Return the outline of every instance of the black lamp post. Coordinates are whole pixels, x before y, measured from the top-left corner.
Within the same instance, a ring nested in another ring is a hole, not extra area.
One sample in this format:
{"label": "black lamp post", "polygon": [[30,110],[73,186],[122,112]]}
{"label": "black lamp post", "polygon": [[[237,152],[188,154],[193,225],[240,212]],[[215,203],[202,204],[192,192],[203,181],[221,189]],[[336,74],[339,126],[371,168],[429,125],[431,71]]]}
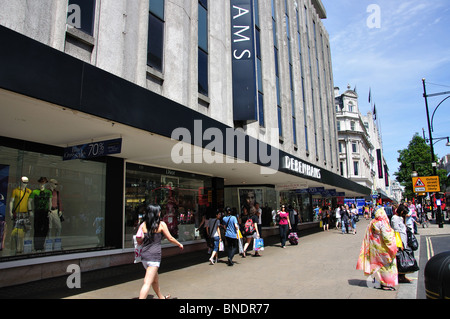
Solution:
{"label": "black lamp post", "polygon": [[[433,170],[433,175],[437,177],[437,172],[435,160],[434,149],[433,145],[432,128],[432,124],[430,121],[429,113],[428,102],[427,98],[429,97],[441,95],[450,94],[450,91],[445,92],[441,92],[433,94],[427,95],[426,88],[425,80],[426,79],[422,78],[424,94],[423,95],[425,99],[425,103],[427,115],[427,121],[429,133],[430,140],[431,154],[431,162]],[[436,221],[439,226],[439,228],[443,228],[443,222],[441,210],[441,206],[437,205],[436,218]],[[450,96],[442,100],[435,109],[433,113],[433,118],[435,110]],[[440,193],[435,194],[436,204],[440,198]]]}

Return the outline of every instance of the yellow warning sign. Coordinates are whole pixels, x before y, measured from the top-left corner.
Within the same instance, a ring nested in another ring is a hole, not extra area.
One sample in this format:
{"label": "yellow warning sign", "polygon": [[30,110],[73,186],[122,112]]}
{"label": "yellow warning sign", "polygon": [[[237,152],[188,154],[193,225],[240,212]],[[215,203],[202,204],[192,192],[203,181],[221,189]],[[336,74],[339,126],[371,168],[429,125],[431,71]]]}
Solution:
{"label": "yellow warning sign", "polygon": [[417,193],[422,192],[439,192],[440,190],[439,176],[423,176],[421,177],[413,177],[412,180],[414,191],[415,192]]}

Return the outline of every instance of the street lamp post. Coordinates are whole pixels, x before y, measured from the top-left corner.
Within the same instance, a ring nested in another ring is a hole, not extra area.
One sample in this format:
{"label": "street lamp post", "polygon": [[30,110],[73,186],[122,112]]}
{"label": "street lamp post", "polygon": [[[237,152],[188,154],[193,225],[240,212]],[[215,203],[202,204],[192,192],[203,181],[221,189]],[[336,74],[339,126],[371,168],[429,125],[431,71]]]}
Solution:
{"label": "street lamp post", "polygon": [[[422,79],[423,85],[424,95],[427,117],[427,121],[429,133],[430,146],[431,150],[431,162],[434,176],[437,176],[437,172],[435,160],[432,132],[432,124],[430,121],[428,102],[428,97],[442,95],[446,94],[450,94],[450,91],[446,92],[443,92],[427,95],[426,89],[425,78]],[[436,221],[439,226],[439,228],[443,228],[443,222],[440,201],[440,195],[438,192],[435,196],[437,208],[436,215]],[[438,108],[445,99],[446,101],[447,97],[442,101],[441,101],[434,111]],[[433,111],[433,116],[435,115]]]}

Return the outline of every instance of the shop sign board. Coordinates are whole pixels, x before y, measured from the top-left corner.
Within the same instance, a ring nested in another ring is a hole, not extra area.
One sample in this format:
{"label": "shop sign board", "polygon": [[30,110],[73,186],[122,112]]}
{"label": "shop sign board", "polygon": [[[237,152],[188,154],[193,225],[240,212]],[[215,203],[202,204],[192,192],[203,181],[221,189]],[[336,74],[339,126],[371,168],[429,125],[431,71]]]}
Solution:
{"label": "shop sign board", "polygon": [[64,151],[63,160],[87,159],[121,153],[122,138],[108,140],[89,143],[72,146],[65,148]]}
{"label": "shop sign board", "polygon": [[233,102],[234,121],[257,121],[257,108],[256,103],[257,99],[256,76],[256,62],[255,37],[253,13],[253,0],[231,0],[231,30],[232,64]]}
{"label": "shop sign board", "polygon": [[440,190],[440,186],[439,177],[437,176],[421,176],[419,177],[414,177],[413,176],[412,181],[414,192],[418,193],[427,192],[439,192]]}

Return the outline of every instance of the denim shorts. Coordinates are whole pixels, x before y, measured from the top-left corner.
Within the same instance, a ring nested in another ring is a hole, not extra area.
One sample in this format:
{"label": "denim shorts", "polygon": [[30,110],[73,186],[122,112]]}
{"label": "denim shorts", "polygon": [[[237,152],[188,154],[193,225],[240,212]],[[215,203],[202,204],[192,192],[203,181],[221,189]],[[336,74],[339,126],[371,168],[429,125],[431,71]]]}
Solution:
{"label": "denim shorts", "polygon": [[214,246],[213,251],[219,251],[219,248],[220,238],[218,235],[217,237],[213,237],[214,241]]}
{"label": "denim shorts", "polygon": [[160,265],[160,262],[150,261],[142,261],[142,263],[145,269],[147,269],[149,267],[158,267],[159,269]]}

